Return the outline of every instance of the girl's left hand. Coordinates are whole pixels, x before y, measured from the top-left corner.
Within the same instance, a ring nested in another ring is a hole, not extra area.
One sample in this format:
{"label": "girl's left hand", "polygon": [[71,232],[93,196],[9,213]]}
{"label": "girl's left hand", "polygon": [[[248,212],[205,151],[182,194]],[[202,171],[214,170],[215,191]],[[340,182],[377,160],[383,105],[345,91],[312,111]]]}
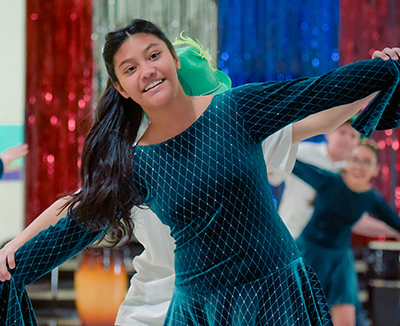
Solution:
{"label": "girl's left hand", "polygon": [[15,160],[20,157],[26,156],[28,153],[28,145],[26,144],[21,144],[16,146],[8,148],[8,149],[1,153],[0,154],[0,158],[3,162],[4,167],[4,172],[11,172],[20,169],[19,167],[14,167],[10,166],[11,162]]}
{"label": "girl's left hand", "polygon": [[400,58],[400,48],[398,47],[394,47],[396,48],[385,48],[384,50],[380,51],[375,51],[373,54],[371,59],[378,58],[380,58],[386,61],[390,59],[390,58],[394,60],[399,60]]}

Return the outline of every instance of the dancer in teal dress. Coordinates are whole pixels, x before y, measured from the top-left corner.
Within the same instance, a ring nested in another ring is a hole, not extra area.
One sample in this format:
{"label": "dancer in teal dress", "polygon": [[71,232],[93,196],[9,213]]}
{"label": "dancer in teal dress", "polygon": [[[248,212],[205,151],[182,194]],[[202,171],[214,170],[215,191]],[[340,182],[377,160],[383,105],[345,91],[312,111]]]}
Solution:
{"label": "dancer in teal dress", "polygon": [[[275,208],[267,181],[267,175],[261,144],[269,135],[289,124],[326,109],[354,102],[379,92],[355,123],[357,129],[368,135],[376,128],[391,128],[399,125],[399,65],[397,61],[376,59],[358,62],[335,70],[320,77],[280,82],[244,85],[215,96],[187,97],[178,81],[176,71],[180,66],[172,46],[159,29],[148,21],[134,20],[127,27],[108,34],[103,54],[111,81],[97,108],[96,121],[85,142],[82,160],[82,190],[72,196],[68,217],[24,244],[16,253],[16,268],[10,270],[11,278],[0,287],[1,301],[21,299],[23,306],[14,305],[0,312],[7,325],[23,325],[24,318],[33,324],[33,315],[20,280],[14,279],[35,267],[39,272],[58,264],[83,248],[111,227],[120,237],[122,231],[131,232],[130,208],[135,205],[147,204],[170,229],[176,243],[175,258],[176,279],[174,295],[164,325],[332,325],[329,310],[317,278],[305,262]],[[135,145],[135,139],[143,108],[152,123]],[[29,265],[24,262],[30,257]]]}
{"label": "dancer in teal dress", "polygon": [[[396,212],[391,209],[382,195],[370,186],[370,180],[378,174],[377,156],[374,147],[365,142],[354,150],[343,173],[337,174],[300,161],[296,162],[293,173],[313,187],[317,191],[314,203],[315,209],[313,215],[296,242],[305,259],[312,267],[316,273],[321,283],[331,310],[333,319],[335,325],[355,325],[355,306],[358,302],[357,295],[357,277],[354,267],[354,260],[351,245],[351,228],[361,217],[366,212],[383,221],[400,233],[400,219]],[[341,309],[339,314],[335,314],[336,309]]]}

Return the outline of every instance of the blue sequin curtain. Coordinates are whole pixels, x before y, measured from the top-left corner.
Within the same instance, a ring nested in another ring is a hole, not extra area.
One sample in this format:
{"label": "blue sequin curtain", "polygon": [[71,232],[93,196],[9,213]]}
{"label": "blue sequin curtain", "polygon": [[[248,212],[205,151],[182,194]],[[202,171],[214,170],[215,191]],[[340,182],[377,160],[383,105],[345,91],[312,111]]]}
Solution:
{"label": "blue sequin curtain", "polygon": [[337,67],[339,58],[338,49],[339,0],[245,0],[218,0],[218,37],[219,49],[218,66],[231,77],[234,86],[250,82],[291,79],[319,75]]}

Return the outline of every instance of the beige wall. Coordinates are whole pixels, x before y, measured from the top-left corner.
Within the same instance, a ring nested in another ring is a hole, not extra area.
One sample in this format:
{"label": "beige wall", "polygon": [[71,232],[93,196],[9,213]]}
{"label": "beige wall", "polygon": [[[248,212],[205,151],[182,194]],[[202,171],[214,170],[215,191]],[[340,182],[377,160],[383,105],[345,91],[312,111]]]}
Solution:
{"label": "beige wall", "polygon": [[[0,125],[13,125],[20,126],[24,125],[25,79],[25,0],[0,0],[0,106]],[[24,225],[24,181],[0,181],[0,245],[7,239],[15,236],[21,231]]]}

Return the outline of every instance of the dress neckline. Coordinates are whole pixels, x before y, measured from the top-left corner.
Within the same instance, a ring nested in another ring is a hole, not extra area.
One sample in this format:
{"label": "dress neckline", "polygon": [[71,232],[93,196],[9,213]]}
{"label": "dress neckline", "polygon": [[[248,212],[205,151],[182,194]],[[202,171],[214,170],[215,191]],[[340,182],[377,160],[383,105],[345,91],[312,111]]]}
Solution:
{"label": "dress neckline", "polygon": [[188,132],[192,129],[198,124],[200,120],[202,120],[205,115],[210,109],[216,96],[213,96],[210,102],[206,108],[193,123],[184,130],[176,135],[170,138],[158,143],[154,144],[143,145],[135,144],[135,147],[142,148],[147,148],[158,147],[164,145],[165,145],[170,142],[175,140]]}

